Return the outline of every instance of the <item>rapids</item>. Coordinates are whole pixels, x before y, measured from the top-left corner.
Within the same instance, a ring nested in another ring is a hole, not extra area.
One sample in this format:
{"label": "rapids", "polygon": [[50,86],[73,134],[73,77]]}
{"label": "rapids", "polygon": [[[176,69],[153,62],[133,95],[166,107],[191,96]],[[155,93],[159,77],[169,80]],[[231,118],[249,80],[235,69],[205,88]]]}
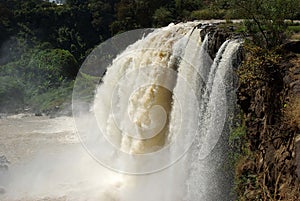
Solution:
{"label": "rapids", "polygon": [[[208,54],[209,34],[202,40],[200,34],[205,25],[198,25],[200,22],[186,22],[152,30],[142,35],[120,51],[105,67],[100,83],[95,83],[94,98],[88,105],[81,100],[81,96],[75,85],[73,97],[73,118],[65,117],[50,119],[37,117],[1,118],[1,142],[3,146],[0,150],[0,155],[6,155],[12,162],[8,171],[0,171],[0,185],[7,191],[1,195],[4,200],[86,200],[115,201],[194,201],[229,200],[232,181],[231,171],[227,169],[228,149],[228,135],[235,104],[235,81],[234,70],[240,63],[241,41],[237,39],[229,39],[222,44],[214,59]],[[81,69],[79,75],[87,74],[93,70]],[[83,67],[87,67],[92,57],[88,57]],[[18,125],[18,129],[8,125]]]}

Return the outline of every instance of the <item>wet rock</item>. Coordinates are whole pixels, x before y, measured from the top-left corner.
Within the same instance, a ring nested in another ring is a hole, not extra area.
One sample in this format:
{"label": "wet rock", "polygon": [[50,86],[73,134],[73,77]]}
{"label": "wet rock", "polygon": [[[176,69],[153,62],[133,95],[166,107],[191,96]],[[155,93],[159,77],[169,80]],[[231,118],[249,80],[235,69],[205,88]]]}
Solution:
{"label": "wet rock", "polygon": [[212,25],[201,25],[200,29],[201,28],[202,29],[200,33],[201,38],[202,42],[207,34],[208,38],[208,52],[212,59],[214,59],[218,51],[221,46],[227,39],[232,38],[236,38],[234,39],[241,38],[233,32],[235,28],[231,27],[227,27],[225,28],[217,26],[219,25],[214,24]]}
{"label": "wet rock", "polygon": [[206,34],[208,37],[208,52],[212,59],[214,59],[217,53],[217,52],[223,43],[230,37],[230,33],[229,33],[226,31],[218,28],[214,26],[206,26],[201,32],[201,37],[203,41]]}
{"label": "wet rock", "polygon": [[0,194],[5,194],[6,192],[5,188],[0,186]]}
{"label": "wet rock", "polygon": [[297,164],[296,168],[296,172],[298,176],[299,179],[300,177],[300,154],[299,156],[300,150],[300,138],[298,135],[298,139],[297,137],[295,145],[296,157],[296,164]]}
{"label": "wet rock", "polygon": [[10,163],[4,155],[0,156],[0,171],[3,170],[8,170],[9,163]]}
{"label": "wet rock", "polygon": [[37,112],[36,111],[35,116],[43,116],[41,112]]}

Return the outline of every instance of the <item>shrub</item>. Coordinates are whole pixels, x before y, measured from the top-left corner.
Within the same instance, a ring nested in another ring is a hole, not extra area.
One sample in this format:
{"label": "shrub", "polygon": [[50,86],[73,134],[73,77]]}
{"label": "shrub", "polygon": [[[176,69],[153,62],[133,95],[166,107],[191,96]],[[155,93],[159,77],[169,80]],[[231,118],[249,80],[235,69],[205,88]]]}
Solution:
{"label": "shrub", "polygon": [[172,20],[173,19],[172,14],[170,11],[163,7],[161,7],[155,11],[153,16],[154,24],[155,24],[160,27],[161,26],[165,26],[169,24]]}
{"label": "shrub", "polygon": [[71,53],[67,50],[55,49],[47,49],[34,53],[30,60],[30,61],[24,70],[24,77],[28,84],[34,88],[38,92],[36,93],[44,92],[51,88],[60,86],[63,81],[74,78],[77,73],[79,67],[75,59]]}
{"label": "shrub", "polygon": [[300,8],[300,4],[299,0],[273,0],[267,1],[247,0],[231,0],[230,3],[235,12],[239,14],[243,19],[246,19],[245,24],[247,28],[247,33],[253,37],[252,42],[256,45],[268,49],[273,48],[282,44],[286,38],[285,31],[287,30],[287,26],[285,23],[285,19],[293,18]]}
{"label": "shrub", "polygon": [[0,112],[6,112],[18,109],[24,102],[24,89],[23,84],[21,81],[9,76],[4,76],[0,77]]}
{"label": "shrub", "polygon": [[[75,78],[79,67],[73,55],[68,50],[54,49],[40,49],[31,49],[22,55],[20,60],[6,64],[7,65],[0,66],[0,97],[1,95],[0,105],[7,111],[11,111],[21,107],[25,104],[33,104],[36,108],[39,102],[42,108],[49,108],[52,106],[60,105],[58,103],[62,103],[63,97],[65,93],[65,88],[70,88],[69,86],[65,87]],[[58,99],[56,104],[54,99]],[[45,95],[41,95],[45,93]]]}
{"label": "shrub", "polygon": [[215,10],[207,9],[204,9],[200,10],[192,11],[190,15],[191,19],[197,20],[195,19],[201,20],[218,19],[224,19],[225,15],[226,15],[226,11],[224,10]]}
{"label": "shrub", "polygon": [[73,82],[63,82],[61,86],[47,90],[45,93],[39,94],[28,98],[27,103],[29,106],[30,104],[31,109],[36,112],[45,112],[47,113],[55,111],[64,109],[63,107],[67,105],[71,105],[71,98],[73,86]]}

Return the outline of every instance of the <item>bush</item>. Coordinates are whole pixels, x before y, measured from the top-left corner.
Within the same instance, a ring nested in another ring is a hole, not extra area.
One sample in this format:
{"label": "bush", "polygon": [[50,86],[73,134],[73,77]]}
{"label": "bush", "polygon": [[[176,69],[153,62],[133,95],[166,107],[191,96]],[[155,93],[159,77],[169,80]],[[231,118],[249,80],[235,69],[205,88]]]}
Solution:
{"label": "bush", "polygon": [[35,112],[41,113],[44,112],[48,113],[55,112],[55,111],[65,109],[64,107],[72,105],[71,104],[72,96],[73,82],[64,82],[60,87],[50,89],[44,93],[36,95],[31,97],[27,100],[27,104],[30,105],[31,109]]}
{"label": "bush", "polygon": [[24,104],[24,90],[23,83],[10,76],[3,76],[1,77],[0,78],[0,112],[6,112],[14,110],[14,111]]}
{"label": "bush", "polygon": [[285,23],[285,19],[293,19],[296,14],[300,8],[300,0],[272,0],[268,1],[244,0],[231,0],[230,3],[235,12],[239,14],[243,19],[246,19],[245,23],[247,30],[247,34],[253,37],[252,43],[260,47],[268,49],[275,48],[283,43],[286,38],[287,37],[285,33],[287,29],[287,24]]}
{"label": "bush", "polygon": [[69,80],[73,79],[76,75],[79,68],[77,63],[75,59],[71,53],[67,50],[55,49],[47,49],[34,53],[30,60],[30,61],[24,70],[24,77],[28,84],[34,88],[38,93],[45,92],[50,88],[59,87],[64,80]]}
{"label": "bush", "polygon": [[160,8],[156,10],[153,16],[154,24],[155,24],[160,27],[163,26],[165,26],[169,24],[172,20],[173,19],[172,14],[170,11],[163,7],[160,7]]}
{"label": "bush", "polygon": [[17,108],[23,107],[25,104],[34,105],[34,108],[39,108],[38,104],[40,104],[41,110],[45,110],[49,108],[57,106],[65,100],[66,94],[70,94],[69,91],[70,87],[69,85],[76,75],[79,67],[73,55],[68,50],[54,49],[31,49],[22,55],[20,60],[6,64],[7,65],[0,66],[0,95],[1,97],[0,104],[2,111],[13,111]]}
{"label": "bush", "polygon": [[192,11],[190,15],[191,19],[196,20],[201,20],[218,19],[224,19],[225,15],[226,15],[226,11],[224,10],[216,10],[206,9],[202,9],[204,10],[200,10]]}

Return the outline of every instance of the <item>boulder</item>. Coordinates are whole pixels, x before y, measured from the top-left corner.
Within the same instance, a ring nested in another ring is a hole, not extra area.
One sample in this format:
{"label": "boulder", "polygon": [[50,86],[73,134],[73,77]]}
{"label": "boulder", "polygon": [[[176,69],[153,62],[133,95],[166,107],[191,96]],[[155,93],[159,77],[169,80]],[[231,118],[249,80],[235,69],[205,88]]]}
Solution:
{"label": "boulder", "polygon": [[0,171],[3,170],[8,170],[9,163],[10,163],[4,155],[0,156]]}

